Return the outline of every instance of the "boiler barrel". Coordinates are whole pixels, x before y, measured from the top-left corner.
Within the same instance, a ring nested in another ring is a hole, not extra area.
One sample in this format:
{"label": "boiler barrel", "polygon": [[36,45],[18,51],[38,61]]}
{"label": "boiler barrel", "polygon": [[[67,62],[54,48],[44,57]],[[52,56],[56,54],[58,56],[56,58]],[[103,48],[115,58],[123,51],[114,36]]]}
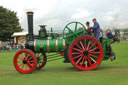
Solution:
{"label": "boiler barrel", "polygon": [[65,47],[65,40],[63,39],[49,39],[47,40],[35,40],[34,43],[34,47],[36,52],[40,52],[40,51],[42,47],[44,51],[47,52],[58,52],[62,51]]}

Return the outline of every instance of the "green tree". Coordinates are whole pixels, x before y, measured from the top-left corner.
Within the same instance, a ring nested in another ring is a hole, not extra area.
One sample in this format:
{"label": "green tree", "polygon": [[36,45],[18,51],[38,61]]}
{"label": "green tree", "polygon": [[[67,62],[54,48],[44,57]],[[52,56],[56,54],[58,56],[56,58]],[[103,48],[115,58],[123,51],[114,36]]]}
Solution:
{"label": "green tree", "polygon": [[19,23],[19,18],[18,20],[16,12],[10,10],[1,6],[0,7],[0,41],[8,41],[13,38],[10,36],[15,32],[19,32],[23,30],[22,28],[21,30],[21,27]]}
{"label": "green tree", "polygon": [[128,28],[125,28],[123,31],[124,33],[127,32],[128,32]]}

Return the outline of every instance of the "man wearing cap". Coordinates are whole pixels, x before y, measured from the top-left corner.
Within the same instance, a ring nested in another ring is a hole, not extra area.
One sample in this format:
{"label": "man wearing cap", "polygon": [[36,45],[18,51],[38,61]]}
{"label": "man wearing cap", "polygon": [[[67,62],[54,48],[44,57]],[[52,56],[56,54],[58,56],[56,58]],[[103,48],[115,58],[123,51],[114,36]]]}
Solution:
{"label": "man wearing cap", "polygon": [[95,38],[98,40],[100,39],[100,26],[96,19],[95,18],[91,21],[93,21],[94,25],[92,28],[94,33]]}

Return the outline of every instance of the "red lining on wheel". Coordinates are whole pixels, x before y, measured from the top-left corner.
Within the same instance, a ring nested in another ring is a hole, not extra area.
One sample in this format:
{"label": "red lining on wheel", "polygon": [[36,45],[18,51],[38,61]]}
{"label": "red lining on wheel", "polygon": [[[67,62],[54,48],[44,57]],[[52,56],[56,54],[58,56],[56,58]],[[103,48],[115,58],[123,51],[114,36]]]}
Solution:
{"label": "red lining on wheel", "polygon": [[[35,68],[36,67],[36,59],[35,56],[32,51],[26,49],[21,50],[16,53],[16,55],[14,56],[14,65],[17,71],[19,71],[20,73],[24,73],[25,74],[25,73],[29,73],[32,72]],[[23,56],[23,53],[25,53],[25,56]],[[20,59],[21,61],[18,61]],[[18,63],[20,62],[21,64]],[[20,58],[20,56],[22,57]],[[25,65],[24,63],[26,63]],[[23,62],[25,62],[23,63]],[[29,54],[29,55],[28,54]],[[28,55],[28,56],[27,56]],[[27,57],[27,58],[26,57]],[[28,58],[29,57],[29,58]]]}
{"label": "red lining on wheel", "polygon": [[[70,46],[69,51],[69,57],[72,64],[77,68],[81,70],[91,70],[95,68],[101,63],[103,56],[103,49],[100,43],[94,38],[90,36],[82,36],[80,37],[79,37],[75,40],[74,40]],[[98,49],[100,50],[96,51],[97,47]],[[88,43],[87,41],[88,39]],[[80,55],[79,53],[80,51]],[[81,43],[82,42],[84,43]],[[85,52],[86,51],[88,52]]]}

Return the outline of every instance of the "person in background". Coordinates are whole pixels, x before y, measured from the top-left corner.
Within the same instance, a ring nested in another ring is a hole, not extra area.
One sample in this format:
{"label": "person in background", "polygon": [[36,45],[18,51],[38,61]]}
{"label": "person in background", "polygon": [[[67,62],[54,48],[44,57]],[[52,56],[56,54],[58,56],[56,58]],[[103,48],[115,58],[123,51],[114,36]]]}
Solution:
{"label": "person in background", "polygon": [[90,28],[94,29],[93,30],[94,35],[97,40],[101,39],[100,38],[100,26],[96,19],[95,18],[92,20],[94,24],[94,26]]}
{"label": "person in background", "polygon": [[108,30],[107,28],[106,33],[106,37],[110,39],[114,38],[114,36],[109,28]]}
{"label": "person in background", "polygon": [[15,51],[16,49],[16,44],[14,42],[13,47]]}
{"label": "person in background", "polygon": [[22,43],[19,45],[21,46],[20,49],[24,49],[24,44]]}

